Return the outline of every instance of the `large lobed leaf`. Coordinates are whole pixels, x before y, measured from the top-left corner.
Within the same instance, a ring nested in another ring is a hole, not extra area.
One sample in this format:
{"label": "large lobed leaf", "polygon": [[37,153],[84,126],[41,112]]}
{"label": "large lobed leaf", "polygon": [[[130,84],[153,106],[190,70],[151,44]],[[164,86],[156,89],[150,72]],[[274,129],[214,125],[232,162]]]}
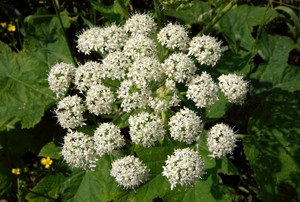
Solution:
{"label": "large lobed leaf", "polygon": [[217,29],[222,32],[224,36],[229,44],[232,50],[236,52],[242,52],[247,53],[251,51],[255,42],[255,38],[252,35],[255,26],[264,25],[268,23],[275,18],[280,15],[274,10],[266,7],[254,7],[243,5],[229,11],[227,14],[222,17],[218,24]]}
{"label": "large lobed leaf", "polygon": [[288,95],[278,92],[272,96],[271,96],[258,107],[255,111],[249,122],[248,130],[249,128],[250,137],[244,139],[245,153],[254,171],[254,176],[261,191],[262,198],[266,201],[283,201],[287,199],[290,201],[299,201],[300,191],[299,177],[300,175],[299,165],[300,137],[300,126],[299,122],[300,112],[299,108],[300,104],[299,96]]}
{"label": "large lobed leaf", "polygon": [[[53,93],[49,89],[47,81],[47,76],[50,66],[60,61],[71,62],[71,56],[68,50],[68,47],[64,37],[59,31],[61,29],[57,17],[45,14],[32,16],[27,19],[29,28],[27,32],[28,36],[25,40],[24,47],[22,51],[18,53],[14,53],[6,44],[0,42],[0,103],[0,130],[7,130],[13,128],[16,122],[21,122],[22,128],[28,128],[32,127],[40,121],[43,115],[45,110],[52,106],[55,102],[55,98]],[[65,26],[69,26],[70,19],[64,15],[63,20]]]}

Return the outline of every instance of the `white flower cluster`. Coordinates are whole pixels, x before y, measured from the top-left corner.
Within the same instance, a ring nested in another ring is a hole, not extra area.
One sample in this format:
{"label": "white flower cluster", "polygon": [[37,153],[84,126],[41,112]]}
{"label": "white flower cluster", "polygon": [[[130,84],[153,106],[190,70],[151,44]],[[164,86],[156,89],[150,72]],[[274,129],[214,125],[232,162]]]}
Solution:
{"label": "white flower cluster", "polygon": [[[233,74],[223,75],[218,78],[219,83],[215,83],[211,75],[204,71],[201,72],[201,65],[215,66],[221,56],[221,43],[215,38],[208,36],[196,36],[190,40],[188,33],[182,25],[170,23],[157,32],[157,25],[152,17],[146,14],[135,14],[130,17],[123,26],[112,25],[103,28],[95,27],[85,30],[78,37],[78,51],[88,55],[93,51],[101,55],[101,61],[88,61],[75,68],[71,65],[59,63],[51,68],[48,79],[50,88],[59,98],[65,95],[71,85],[73,96],[68,96],[60,100],[55,110],[60,125],[69,131],[64,139],[62,154],[66,162],[72,167],[81,168],[85,170],[93,170],[99,157],[106,155],[113,155],[125,145],[125,139],[121,132],[120,126],[127,123],[127,117],[131,143],[146,147],[150,147],[162,141],[173,141],[164,139],[165,135],[169,132],[172,139],[190,145],[199,140],[203,127],[202,119],[192,110],[186,107],[182,107],[180,101],[187,99],[192,100],[197,108],[203,108],[210,107],[218,101],[218,95],[221,90],[230,102],[241,104],[245,99],[247,91],[247,82],[240,76]],[[188,148],[176,149],[174,153],[167,158],[166,164],[163,168],[163,174],[169,181],[173,190],[177,185],[190,186],[204,174],[204,162],[195,150]],[[150,170],[137,157],[127,156],[113,162],[110,174],[116,179],[117,183],[127,189],[133,189],[145,182],[148,178]],[[236,141],[233,130],[224,124],[218,124],[209,130],[207,144],[212,157],[219,158],[233,151]],[[89,121],[108,120],[114,116],[114,122],[100,124],[91,136],[75,131],[77,127],[82,127]],[[169,118],[171,110],[181,109]],[[124,115],[119,119],[124,119],[122,124],[117,124],[120,115]]]}
{"label": "white flower cluster", "polygon": [[72,96],[68,96],[66,97],[58,103],[56,110],[55,110],[58,121],[62,128],[71,129],[76,128],[76,127],[85,125],[84,121],[83,112],[85,111],[85,107],[82,103],[82,99],[76,95]]}
{"label": "white flower cluster", "polygon": [[163,120],[155,115],[151,114],[147,112],[142,112],[136,115],[130,116],[128,121],[130,130],[129,132],[131,139],[133,143],[141,145],[144,147],[149,147],[154,145],[156,141],[163,138],[165,133],[164,125]]}
{"label": "white flower cluster", "polygon": [[193,111],[187,108],[183,108],[185,109],[182,109],[173,116],[170,119],[169,124],[168,122],[170,129],[170,134],[173,139],[190,144],[194,141],[198,140],[200,136],[202,125],[202,121],[200,117]]}
{"label": "white flower cluster", "polygon": [[71,167],[84,169],[85,170],[93,170],[96,166],[96,154],[94,148],[94,143],[93,139],[89,136],[81,132],[74,132],[70,131],[72,132],[68,132],[64,138],[64,142],[61,153],[64,159]]}
{"label": "white flower cluster", "polygon": [[189,52],[189,54],[195,56],[195,57],[201,65],[204,64],[210,66],[215,66],[221,56],[221,43],[217,41],[217,39],[213,37],[205,35],[201,36],[199,36],[193,37],[190,43]]}
{"label": "white flower cluster", "polygon": [[244,101],[245,100],[248,89],[248,85],[247,81],[244,81],[242,76],[241,76],[234,74],[229,74],[227,75],[222,75],[218,78],[219,82],[219,86],[220,90],[224,93],[228,100],[233,103],[242,104]]}
{"label": "white flower cluster", "polygon": [[112,113],[112,106],[116,100],[113,92],[107,87],[103,85],[99,84],[94,86],[93,86],[87,91],[86,102],[87,109],[92,113],[96,115],[104,114],[108,114]]}
{"label": "white flower cluster", "polygon": [[111,25],[111,26],[103,28],[98,27],[94,27],[90,29],[85,30],[82,34],[79,35],[78,39],[78,43],[77,47],[79,51],[84,53],[87,55],[89,55],[91,51],[98,51],[103,54],[113,51],[121,49],[121,48],[124,44],[125,40],[127,39],[127,35],[124,29],[115,25]]}
{"label": "white flower cluster", "polygon": [[174,24],[170,23],[160,30],[157,36],[158,41],[163,45],[169,49],[173,50],[177,49],[181,51],[183,51],[187,50],[190,39],[188,36],[188,34],[184,27],[178,24]]}
{"label": "white flower cluster", "polygon": [[127,156],[113,162],[112,164],[112,168],[110,174],[113,178],[114,177],[118,184],[122,186],[126,189],[131,189],[135,188],[146,181],[149,177],[149,173],[150,171],[142,161],[137,158],[133,156]]}
{"label": "white flower cluster", "polygon": [[137,35],[142,35],[149,36],[157,30],[157,25],[156,23],[152,17],[146,14],[141,14],[137,13],[133,15],[126,21],[126,23],[124,27],[125,31],[129,33],[135,37]]}
{"label": "white flower cluster", "polygon": [[163,66],[165,73],[168,77],[170,79],[172,79],[177,82],[181,83],[185,82],[188,78],[195,74],[196,70],[196,66],[192,60],[186,54],[180,53],[175,53],[171,55],[164,61]]}
{"label": "white flower cluster", "polygon": [[55,65],[51,67],[48,77],[48,81],[50,90],[52,90],[56,95],[59,98],[65,95],[67,92],[71,83],[72,79],[72,78],[74,75],[75,69],[76,68],[69,64],[67,64],[62,62]]}
{"label": "white flower cluster", "polygon": [[95,147],[96,153],[100,156],[104,155],[105,154],[111,154],[115,151],[119,149],[123,146],[125,145],[125,140],[121,134],[121,130],[118,127],[111,123],[104,123],[100,125],[99,125],[94,134],[93,138],[95,143]]}
{"label": "white flower cluster", "polygon": [[167,178],[171,185],[171,190],[173,190],[177,185],[178,184],[184,186],[189,186],[194,184],[197,179],[201,178],[201,177],[204,173],[204,163],[200,156],[199,156],[197,152],[189,148],[186,148],[182,149],[176,149],[172,155],[168,156],[167,161],[166,159],[166,164],[163,168],[163,173],[161,174]]}
{"label": "white flower cluster", "polygon": [[102,71],[101,64],[97,62],[89,61],[84,64],[79,66],[76,70],[74,83],[76,86],[76,88],[82,92],[88,90],[91,86],[99,84],[100,80],[101,82],[102,75]]}
{"label": "white flower cluster", "polygon": [[208,73],[204,72],[199,76],[199,75],[192,77],[188,84],[187,97],[189,99],[190,99],[195,102],[196,106],[199,108],[209,107],[218,101],[218,90],[219,92],[218,86],[213,80],[213,79]]}
{"label": "white flower cluster", "polygon": [[232,129],[227,125],[223,123],[219,123],[221,124],[217,124],[210,129],[208,133],[207,141],[207,145],[209,150],[211,153],[210,157],[217,158],[221,158],[225,156],[227,155],[225,154],[231,154],[236,146],[236,138],[233,129]]}

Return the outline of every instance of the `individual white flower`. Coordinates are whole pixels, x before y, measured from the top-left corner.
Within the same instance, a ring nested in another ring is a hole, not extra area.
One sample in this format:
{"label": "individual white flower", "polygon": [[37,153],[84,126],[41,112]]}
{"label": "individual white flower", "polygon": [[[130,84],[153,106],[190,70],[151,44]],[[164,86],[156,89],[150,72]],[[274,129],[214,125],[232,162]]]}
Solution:
{"label": "individual white flower", "polygon": [[80,168],[84,170],[93,170],[96,166],[96,154],[94,148],[94,143],[93,139],[89,136],[81,132],[73,131],[69,131],[64,138],[64,142],[61,153],[65,161],[72,167],[76,168]]}
{"label": "individual white flower", "polygon": [[76,88],[82,92],[88,90],[91,86],[99,84],[100,81],[103,76],[103,71],[100,63],[92,61],[89,61],[82,65],[78,66],[77,70],[76,70],[74,83],[76,86]]}
{"label": "individual white flower", "polygon": [[115,178],[118,184],[122,186],[126,189],[133,189],[137,187],[146,181],[149,177],[149,173],[150,171],[142,161],[137,158],[133,156],[127,156],[120,159],[116,160],[112,163],[112,168],[110,172],[110,175]]}
{"label": "individual white flower", "polygon": [[190,76],[194,75],[196,71],[196,67],[194,63],[186,54],[180,53],[174,53],[167,58],[162,65],[164,69],[165,73],[168,77],[168,78],[180,83],[185,82]]}
{"label": "individual white flower", "polygon": [[76,128],[76,127],[85,125],[84,121],[83,112],[85,111],[85,107],[82,103],[82,99],[76,95],[72,96],[69,95],[60,101],[59,102],[55,110],[56,115],[59,123],[63,128],[70,129]]}
{"label": "individual white flower", "polygon": [[127,78],[133,81],[137,86],[141,88],[145,88],[153,81],[159,81],[162,77],[162,67],[159,61],[156,57],[141,57],[143,58],[138,58],[132,65],[129,69],[127,74]]}
{"label": "individual white flower", "polygon": [[102,66],[103,72],[103,77],[111,78],[112,79],[116,79],[120,80],[125,78],[127,72],[129,67],[132,65],[131,62],[131,60],[121,51],[110,52],[104,59],[103,57],[101,68]]}
{"label": "individual white flower", "polygon": [[200,117],[193,111],[187,108],[183,108],[173,116],[170,119],[169,124],[168,122],[170,129],[170,134],[173,139],[190,144],[194,141],[198,140],[199,139],[202,128],[202,121]]}
{"label": "individual white flower", "polygon": [[143,57],[156,57],[157,51],[156,46],[152,39],[146,36],[139,34],[135,36],[130,38],[129,38],[124,47],[124,51],[125,55],[133,60]]}
{"label": "individual white flower", "polygon": [[121,130],[118,127],[111,123],[102,123],[102,124],[98,126],[94,134],[93,138],[95,143],[95,147],[96,153],[100,156],[104,155],[105,154],[112,154],[115,150],[119,149],[123,146],[125,145],[125,140],[121,134]]}
{"label": "individual white flower", "polygon": [[143,35],[148,36],[155,32],[157,29],[157,25],[152,17],[146,14],[141,14],[137,13],[133,15],[125,22],[124,29],[132,35],[134,36],[138,34],[142,34]]}
{"label": "individual white flower", "polygon": [[62,63],[57,63],[57,64],[51,67],[48,77],[49,88],[55,93],[57,94],[55,95],[59,98],[65,95],[67,91],[68,90],[72,80],[72,78],[74,75],[75,67],[72,65],[66,63],[60,62]]}
{"label": "individual white flower", "polygon": [[183,51],[187,50],[190,40],[188,36],[188,34],[184,27],[182,25],[169,23],[169,24],[160,30],[157,36],[158,41],[164,46],[172,50],[177,49],[181,51]]}
{"label": "individual white flower", "polygon": [[98,39],[100,38],[101,39],[102,33],[102,28],[98,27],[93,27],[82,32],[78,37],[77,43],[77,47],[78,51],[85,53],[83,54],[89,55],[91,51],[97,49],[97,47],[102,46],[103,42],[104,41]]}
{"label": "individual white flower", "polygon": [[229,126],[223,123],[219,123],[221,124],[217,124],[210,129],[208,133],[207,141],[207,145],[210,152],[212,153],[208,156],[210,156],[214,158],[221,158],[225,156],[227,155],[225,154],[231,154],[236,146],[236,138],[233,129],[229,127]]}
{"label": "individual white flower", "polygon": [[219,86],[220,90],[224,93],[228,100],[233,103],[242,104],[244,101],[245,100],[248,89],[248,82],[243,80],[243,77],[236,74],[231,74],[225,75],[223,74],[218,78],[219,82]]}
{"label": "individual white flower", "polygon": [[221,56],[221,42],[218,42],[216,38],[210,36],[204,35],[202,36],[197,36],[193,37],[190,43],[189,51],[189,55],[193,55],[202,66],[204,64],[210,66],[215,66],[216,64],[219,60]]}
{"label": "individual white flower", "polygon": [[115,101],[116,100],[113,92],[107,87],[103,85],[100,84],[92,86],[87,92],[86,99],[85,103],[86,102],[87,109],[92,113],[96,115],[104,114],[108,114],[112,113],[112,106]]}
{"label": "individual white flower", "polygon": [[163,120],[159,117],[153,114],[149,114],[148,112],[142,112],[138,114],[130,116],[128,121],[129,123],[129,132],[131,139],[133,143],[141,145],[144,147],[148,147],[153,146],[156,142],[158,140],[164,137],[165,132]]}
{"label": "individual white flower", "polygon": [[171,155],[169,155],[166,161],[166,165],[164,166],[163,167],[163,171],[162,175],[166,177],[170,183],[171,185],[171,190],[173,190],[177,185],[178,184],[184,186],[189,186],[194,184],[197,179],[201,178],[201,177],[204,173],[204,163],[203,161],[197,152],[189,148],[185,148],[183,149],[176,149],[174,153]]}
{"label": "individual white flower", "polygon": [[217,84],[215,84],[212,78],[208,73],[204,72],[202,72],[201,76],[197,75],[197,76],[192,77],[188,84],[187,97],[189,99],[190,99],[195,102],[196,106],[199,108],[209,107],[215,103],[218,99],[218,89],[219,91]]}
{"label": "individual white flower", "polygon": [[134,109],[141,108],[141,109],[145,109],[149,104],[149,102],[151,94],[151,90],[147,88],[138,88],[132,80],[126,80],[122,81],[120,86],[117,92],[118,96],[118,98],[122,99],[122,101],[121,106],[123,111],[128,112]]}

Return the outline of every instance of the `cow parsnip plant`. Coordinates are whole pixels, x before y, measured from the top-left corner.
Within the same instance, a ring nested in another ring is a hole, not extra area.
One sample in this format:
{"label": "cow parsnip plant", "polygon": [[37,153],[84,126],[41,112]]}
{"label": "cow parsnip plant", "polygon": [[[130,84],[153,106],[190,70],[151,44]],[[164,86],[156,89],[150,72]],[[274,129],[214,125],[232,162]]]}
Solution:
{"label": "cow parsnip plant", "polygon": [[[80,31],[75,38],[67,37],[65,30],[78,18],[70,18],[66,11],[53,16],[43,10],[25,19],[25,38],[22,51],[14,54],[5,43],[0,43],[0,94],[0,125],[1,135],[0,192],[4,199],[36,201],[232,201],[256,199],[266,201],[299,200],[299,154],[299,83],[300,73],[297,62],[298,18],[293,10],[282,6],[277,8],[269,1],[268,7],[239,6],[236,1],[231,1],[226,5],[220,1],[153,1],[154,11],[145,12],[135,10],[135,2],[115,0],[110,6],[96,0],[89,0],[94,10],[90,14],[100,13],[101,18],[94,17],[92,21],[80,14],[85,24],[90,27]],[[288,25],[284,36],[274,29],[278,22]],[[8,197],[15,192],[18,197]]]}
{"label": "cow parsnip plant", "polygon": [[[77,67],[64,63],[59,63],[51,67],[48,78],[50,88],[56,95],[59,100],[55,113],[59,124],[69,131],[64,138],[61,154],[70,167],[82,169],[94,173],[102,169],[97,161],[104,156],[109,157],[111,180],[115,180],[119,186],[126,190],[135,190],[142,186],[146,186],[149,180],[161,175],[164,180],[169,182],[168,189],[173,190],[179,185],[185,189],[198,183],[206,183],[206,162],[202,159],[204,154],[206,161],[211,161],[215,158],[221,158],[233,153],[237,140],[234,129],[223,122],[213,126],[206,132],[205,120],[207,115],[207,110],[218,101],[221,94],[227,98],[228,102],[242,104],[246,97],[248,89],[248,83],[242,76],[235,74],[223,74],[217,78],[213,78],[210,74],[198,67],[203,64],[213,69],[222,56],[222,42],[216,38],[208,35],[195,36],[191,38],[184,26],[177,23],[170,23],[160,29],[153,18],[147,14],[135,13],[121,26],[111,25],[103,27],[93,27],[84,31],[78,36],[77,45],[78,51],[88,55],[94,52],[99,54],[98,61],[87,61]],[[165,161],[160,168],[155,169],[161,173],[154,173],[143,157],[138,152],[163,148],[167,146],[170,150],[157,159],[155,155],[148,153],[149,157],[155,161]],[[80,132],[80,129],[91,124],[96,128],[89,133]],[[209,154],[199,151],[199,147],[208,149]],[[68,94],[69,85],[73,87],[72,94]]]}

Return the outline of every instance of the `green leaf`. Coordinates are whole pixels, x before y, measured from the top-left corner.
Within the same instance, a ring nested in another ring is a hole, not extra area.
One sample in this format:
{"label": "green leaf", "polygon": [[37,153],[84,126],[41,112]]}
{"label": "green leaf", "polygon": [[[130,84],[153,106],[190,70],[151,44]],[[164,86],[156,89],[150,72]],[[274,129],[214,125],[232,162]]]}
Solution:
{"label": "green leaf", "polygon": [[[26,18],[25,21],[27,23],[26,36],[24,44],[24,50],[26,53],[28,55],[43,63],[44,69],[58,62],[73,63],[72,56],[68,47],[67,40],[64,35],[59,21],[58,17],[46,13],[44,14],[38,14],[32,15]],[[62,12],[60,14],[64,28],[70,28],[71,22],[75,20],[69,17],[67,12]]]}
{"label": "green leaf", "polygon": [[120,23],[124,17],[128,18],[129,16],[129,14],[126,7],[129,3],[129,0],[114,0],[113,4],[111,5],[106,5],[104,4],[100,1],[94,0],[90,0],[92,4],[94,9],[100,12],[101,12],[101,14],[111,22],[115,22]]}
{"label": "green leaf", "polygon": [[39,156],[44,157],[48,157],[48,156],[52,159],[61,159],[61,147],[57,146],[54,142],[50,142],[42,148],[38,155]]}
{"label": "green leaf", "polygon": [[259,52],[261,56],[266,62],[260,65],[258,71],[252,75],[252,78],[256,79],[260,82],[257,88],[261,88],[259,92],[263,90],[270,90],[278,88],[292,92],[299,90],[300,69],[298,67],[294,66],[288,64],[289,52],[295,48],[295,44],[291,38],[282,36],[274,35],[276,36],[268,35],[263,32],[261,40],[258,46]]}
{"label": "green leaf", "polygon": [[254,177],[261,190],[261,195],[264,201],[282,201],[287,199],[290,201],[299,201],[300,189],[299,179],[300,173],[299,169],[300,133],[300,125],[299,121],[300,113],[299,107],[300,103],[299,95],[295,95],[277,91],[273,96],[268,97],[255,111],[252,117],[250,118],[248,128],[250,136],[243,141],[246,155],[254,172]]}
{"label": "green leaf", "polygon": [[[50,66],[60,61],[71,62],[71,56],[68,49],[67,43],[63,35],[59,32],[60,26],[57,17],[50,15],[32,15],[27,20],[28,23],[27,38],[25,38],[24,48],[21,52],[17,53],[12,52],[8,46],[1,42],[0,45],[0,104],[0,130],[8,130],[14,127],[15,123],[20,121],[22,128],[31,128],[41,120],[45,110],[49,108],[54,104],[56,100],[53,93],[48,88],[47,76]],[[63,21],[66,27],[70,25],[70,19],[64,16]]]}
{"label": "green leaf", "polygon": [[7,190],[11,188],[12,182],[11,174],[9,170],[2,165],[4,164],[0,164],[0,195],[3,195]]}
{"label": "green leaf", "polygon": [[253,27],[260,25],[265,25],[278,16],[278,13],[274,10],[269,8],[263,7],[252,7],[245,5],[243,5],[231,10],[225,15],[221,19],[218,24],[217,29],[222,32],[227,41],[234,52],[242,52],[246,53],[252,50],[255,40],[252,35]]}
{"label": "green leaf", "polygon": [[80,185],[76,191],[74,197],[72,201],[76,202],[87,201],[109,201],[113,200],[127,192],[120,188],[110,175],[111,161],[109,157],[105,155],[105,156],[99,158],[97,163],[97,167],[95,171],[88,171],[84,176]]}
{"label": "green leaf", "polygon": [[188,24],[204,23],[203,22],[204,20],[207,16],[212,15],[209,12],[211,8],[208,2],[198,1],[193,1],[193,6],[191,7],[187,7],[180,9],[179,9],[168,7],[164,10],[164,14],[168,16],[176,17],[178,19],[183,21]]}
{"label": "green leaf", "polygon": [[224,95],[220,93],[219,97],[219,101],[217,102],[209,108],[207,110],[205,120],[206,124],[208,122],[214,121],[221,118],[225,115],[227,110],[229,109],[230,105],[227,100],[225,96]]}
{"label": "green leaf", "polygon": [[12,52],[6,44],[0,42],[0,95],[1,93],[0,101],[2,104],[0,107],[0,129],[11,129],[17,121],[21,121],[22,127],[27,128],[33,127],[37,123],[39,122],[46,108],[53,103],[55,99],[49,89],[46,78],[47,78],[46,67],[37,61],[29,57],[23,52],[17,54]]}
{"label": "green leaf", "polygon": [[56,173],[58,174],[52,174],[48,175],[41,180],[26,196],[26,200],[33,202],[48,202],[52,201],[57,200],[61,197],[62,192],[63,193],[60,185],[64,183],[64,182],[67,178],[61,173]]}

